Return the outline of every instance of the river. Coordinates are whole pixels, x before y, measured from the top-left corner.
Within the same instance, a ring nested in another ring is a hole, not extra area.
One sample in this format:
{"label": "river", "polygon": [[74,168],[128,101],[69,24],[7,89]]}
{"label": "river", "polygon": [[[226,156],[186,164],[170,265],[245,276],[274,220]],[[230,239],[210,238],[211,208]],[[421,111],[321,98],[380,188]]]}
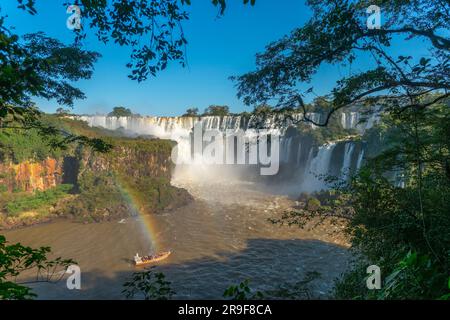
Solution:
{"label": "river", "polygon": [[51,246],[54,256],[60,256],[76,260],[81,269],[81,290],[68,290],[64,279],[56,283],[40,283],[32,285],[39,299],[123,299],[122,286],[136,269],[131,260],[135,253],[145,254],[153,251],[172,250],[172,256],[157,265],[158,270],[164,272],[176,293],[174,299],[221,299],[225,288],[250,278],[250,287],[260,290],[271,289],[280,284],[288,283],[292,284],[303,279],[309,271],[319,272],[320,276],[311,283],[311,295],[316,298],[327,298],[335,280],[345,269],[349,259],[348,251],[343,242],[330,235],[340,227],[324,226],[308,231],[293,227],[274,225],[266,219],[276,217],[293,206],[293,201],[284,196],[276,195],[258,189],[253,184],[240,181],[205,183],[180,178],[174,180],[174,184],[186,188],[195,197],[195,201],[187,206],[166,213],[142,217],[130,217],[121,223],[117,221],[89,224],[81,224],[62,219],[44,224],[4,232],[9,242],[18,242],[35,247],[40,246]]}

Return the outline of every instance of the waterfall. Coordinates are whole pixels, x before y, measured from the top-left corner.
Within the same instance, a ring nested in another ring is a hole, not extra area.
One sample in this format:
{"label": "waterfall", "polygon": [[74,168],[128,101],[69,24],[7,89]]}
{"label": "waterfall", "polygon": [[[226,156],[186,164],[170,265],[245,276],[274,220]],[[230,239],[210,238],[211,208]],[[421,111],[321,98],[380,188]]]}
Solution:
{"label": "waterfall", "polygon": [[302,190],[309,191],[309,192],[322,190],[328,188],[322,178],[329,173],[330,163],[332,157],[333,151],[336,146],[336,143],[330,143],[319,147],[317,155],[307,164],[306,173],[302,182]]}
{"label": "waterfall", "polygon": [[344,159],[342,168],[341,173],[341,177],[345,179],[346,180],[350,177],[351,163],[352,156],[355,146],[356,145],[352,142],[347,142],[345,145],[344,155]]}
{"label": "waterfall", "polygon": [[281,143],[281,160],[286,163],[289,163],[291,159],[293,137],[290,137],[286,138],[282,138]]}
{"label": "waterfall", "polygon": [[312,148],[310,148],[310,150],[308,154],[308,157],[306,163],[306,168],[309,168],[311,166],[311,162],[313,158],[314,149]]}
{"label": "waterfall", "polygon": [[344,129],[355,129],[357,126],[359,119],[359,114],[356,112],[345,112],[341,114],[341,124]]}
{"label": "waterfall", "polygon": [[[306,141],[294,131],[286,135],[287,130],[291,122],[282,118],[278,115],[272,115],[262,120],[269,131],[280,135],[280,161],[281,165],[288,167],[288,179],[295,181],[299,189],[306,191],[315,191],[327,188],[323,181],[316,176],[325,175],[340,171],[340,178],[348,179],[350,174],[360,168],[363,160],[364,150],[359,148],[355,149],[355,142],[347,141],[326,144],[321,146],[312,146],[310,140]],[[254,128],[261,123],[261,119],[254,115],[249,117],[233,116],[175,117],[154,117],[150,116],[138,117],[110,117],[102,115],[78,116],[71,117],[88,122],[89,126],[106,128],[112,130],[123,129],[125,134],[136,135],[148,135],[164,139],[170,139],[177,142],[177,156],[186,163],[192,156],[192,131],[196,123],[201,123],[204,130],[216,130],[223,134],[236,132],[240,130],[244,133],[248,143],[248,149],[257,147],[257,140],[258,130]],[[355,127],[359,116],[354,112],[341,117],[343,127]],[[320,121],[320,114],[312,113],[307,116],[315,121]],[[359,150],[355,168],[355,150]],[[346,144],[344,147],[336,148],[336,145]],[[279,129],[280,120],[284,125]],[[300,114],[294,119],[299,120]],[[302,153],[308,153],[307,157]],[[303,125],[313,125],[307,123]]]}
{"label": "waterfall", "polygon": [[[320,113],[307,113],[306,116],[307,118],[315,123],[320,123],[322,118]],[[311,127],[314,129],[316,129],[318,126],[312,123],[310,123]]]}
{"label": "waterfall", "polygon": [[359,155],[358,158],[356,168],[358,171],[361,167],[364,155],[364,150],[362,150]]}
{"label": "waterfall", "polygon": [[406,185],[405,176],[403,172],[397,172],[394,176],[394,185],[397,187],[401,188],[405,188]]}
{"label": "waterfall", "polygon": [[302,150],[302,146],[301,142],[299,142],[298,147],[297,153],[296,164],[298,166],[300,166],[301,154]]}
{"label": "waterfall", "polygon": [[343,112],[341,115],[341,126],[345,129],[356,129],[359,133],[363,133],[367,130],[371,128],[377,123],[378,123],[380,119],[380,115],[381,111],[378,106],[370,115],[366,116],[361,116],[359,112],[352,111],[348,112]]}

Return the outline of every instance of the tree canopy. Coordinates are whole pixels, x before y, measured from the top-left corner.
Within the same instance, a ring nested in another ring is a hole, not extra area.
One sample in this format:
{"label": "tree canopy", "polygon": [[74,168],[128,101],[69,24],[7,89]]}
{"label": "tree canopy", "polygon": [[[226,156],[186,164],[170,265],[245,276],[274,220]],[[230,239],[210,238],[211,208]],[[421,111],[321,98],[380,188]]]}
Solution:
{"label": "tree canopy", "polygon": [[41,247],[36,249],[26,246],[24,246],[19,243],[13,244],[9,244],[4,236],[0,235],[0,299],[4,299],[8,300],[15,299],[31,299],[37,296],[29,287],[27,287],[22,283],[18,283],[14,280],[24,272],[28,270],[37,270],[36,280],[32,280],[28,283],[37,282],[43,282],[56,281],[60,280],[63,276],[57,276],[57,272],[61,269],[65,270],[68,266],[75,263],[74,260],[58,258],[52,260],[47,257],[51,251],[49,247]]}
{"label": "tree canopy", "polygon": [[197,117],[199,112],[199,109],[194,107],[192,108],[188,108],[183,116],[186,117]]}
{"label": "tree canopy", "polygon": [[[77,5],[84,22],[79,29],[75,29],[74,44],[66,45],[55,39],[50,38],[43,33],[29,34],[21,38],[14,33],[14,29],[6,26],[5,21],[8,15],[0,14],[0,129],[13,127],[26,129],[33,128],[39,129],[42,134],[48,136],[61,133],[55,128],[43,125],[40,120],[40,112],[33,103],[33,97],[54,99],[62,106],[73,106],[75,100],[85,98],[84,93],[73,85],[75,81],[91,78],[94,68],[94,64],[100,56],[97,52],[86,51],[82,48],[87,28],[92,29],[99,40],[105,43],[111,41],[121,46],[128,46],[132,48],[130,61],[127,65],[131,70],[130,78],[139,81],[145,81],[149,75],[155,76],[157,72],[165,69],[170,61],[177,61],[185,66],[185,56],[184,51],[187,41],[181,24],[189,18],[184,6],[190,5],[191,0],[149,0],[127,1],[117,0],[105,1],[76,0],[63,5]],[[67,136],[66,142],[76,141],[90,145],[101,152],[107,150],[108,146],[97,139],[93,141],[85,137],[62,133]],[[37,13],[35,0],[17,0],[18,8],[32,15]],[[211,0],[211,4],[219,8],[219,15],[224,13],[226,6],[226,0]],[[243,0],[244,4],[254,4],[254,0]]]}
{"label": "tree canopy", "polygon": [[0,17],[0,129],[36,129],[41,135],[49,137],[49,144],[57,145],[63,147],[66,143],[77,142],[88,145],[99,151],[109,150],[109,146],[98,139],[91,139],[87,137],[74,135],[44,124],[41,118],[41,112],[37,109],[32,100],[35,96],[47,99],[55,99],[60,105],[72,106],[76,99],[83,99],[86,95],[72,84],[76,80],[88,79],[92,76],[94,64],[100,55],[94,52],[84,50],[78,45],[66,46],[59,41],[48,37],[43,32],[25,35],[21,41],[17,35],[13,35],[4,26],[4,17]]}
{"label": "tree canopy", "polygon": [[108,116],[115,117],[128,117],[133,116],[133,112],[128,108],[127,108],[119,106],[118,107],[114,107],[112,112],[109,113]]}
{"label": "tree canopy", "polygon": [[223,105],[225,106],[216,105],[212,105],[205,109],[205,110],[203,114],[205,116],[225,116],[230,114],[229,107],[230,106]]}
{"label": "tree canopy", "polygon": [[[191,5],[191,0],[143,0],[127,1],[117,0],[107,1],[75,0],[64,4],[65,6],[74,5],[78,6],[83,22],[80,29],[74,29],[76,42],[81,43],[87,36],[86,29],[92,29],[99,41],[106,43],[112,41],[121,46],[130,46],[132,49],[130,57],[130,61],[126,66],[132,70],[129,76],[133,80],[143,81],[147,79],[149,75],[155,76],[157,72],[165,69],[170,61],[178,62],[185,66],[185,47],[187,40],[182,24],[190,18],[186,8]],[[24,10],[33,15],[37,13],[35,0],[17,0],[19,8]],[[224,14],[226,7],[226,0],[210,0],[211,4],[219,9],[218,15]],[[242,0],[243,4],[255,5],[255,0]]]}
{"label": "tree canopy", "polygon": [[[256,70],[233,78],[236,82],[239,97],[248,105],[275,101],[278,108],[299,108],[304,114],[306,120],[322,126],[327,125],[332,114],[337,110],[358,104],[383,105],[399,113],[410,107],[424,108],[444,99],[450,95],[449,68],[450,55],[449,22],[450,3],[446,1],[415,0],[411,1],[393,1],[383,0],[369,1],[329,0],[323,1],[309,0],[308,3],[313,12],[312,17],[306,24],[294,30],[283,38],[268,45],[263,53],[258,54],[256,58]],[[304,99],[318,96],[313,87],[305,90],[299,90],[300,85],[310,83],[322,65],[345,65],[350,66],[364,56],[372,62],[366,70],[358,69],[339,79],[334,87],[321,99],[329,111],[324,121],[315,122],[307,117],[308,107]],[[380,29],[369,29],[366,24],[368,16],[366,10],[371,5],[379,5],[383,21]],[[428,56],[416,56],[411,48],[415,41],[423,41],[428,49]],[[423,97],[430,92],[435,94],[433,101],[424,101]],[[398,42],[404,46],[397,46]]]}

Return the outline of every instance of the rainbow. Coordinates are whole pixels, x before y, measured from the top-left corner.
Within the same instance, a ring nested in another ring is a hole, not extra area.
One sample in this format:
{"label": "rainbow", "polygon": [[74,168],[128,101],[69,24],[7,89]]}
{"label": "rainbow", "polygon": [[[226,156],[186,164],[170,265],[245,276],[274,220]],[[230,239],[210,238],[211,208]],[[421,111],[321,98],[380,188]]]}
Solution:
{"label": "rainbow", "polygon": [[155,251],[158,249],[156,221],[152,214],[149,214],[143,210],[144,206],[139,199],[134,190],[126,186],[126,183],[122,182],[120,178],[116,176],[116,184],[124,200],[128,204],[131,209],[131,215],[137,217],[138,217],[139,225],[142,226],[143,233],[147,236],[147,239],[152,246]]}

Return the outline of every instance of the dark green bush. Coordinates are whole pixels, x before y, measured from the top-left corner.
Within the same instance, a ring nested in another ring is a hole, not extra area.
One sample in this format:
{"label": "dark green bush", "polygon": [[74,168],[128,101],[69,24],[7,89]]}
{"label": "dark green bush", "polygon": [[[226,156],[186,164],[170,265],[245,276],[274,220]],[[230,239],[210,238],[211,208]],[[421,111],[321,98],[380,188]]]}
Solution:
{"label": "dark green bush", "polygon": [[126,211],[126,208],[123,207],[124,203],[123,197],[112,173],[97,173],[88,171],[82,174],[79,179],[78,184],[78,190],[79,194],[77,198],[69,203],[66,209],[68,213],[80,220],[90,222],[103,220],[106,214],[115,216],[119,216],[121,212]]}
{"label": "dark green bush", "polygon": [[43,191],[37,191],[33,194],[20,197],[11,201],[7,203],[5,207],[6,211],[9,215],[15,215],[19,213],[24,211],[37,209],[49,205],[54,205],[59,199],[68,194],[68,193],[73,187],[73,185],[67,184],[63,184],[53,188]]}
{"label": "dark green bush", "polygon": [[[389,299],[438,299],[448,297],[448,280],[450,276],[450,192],[450,132],[448,124],[450,120],[450,111],[448,106],[437,106],[426,110],[408,110],[401,114],[388,117],[385,121],[386,128],[379,132],[381,140],[385,145],[381,153],[371,159],[368,166],[356,176],[342,194],[347,196],[354,212],[350,219],[347,231],[354,249],[363,256],[361,260],[336,284],[336,296],[340,298]],[[368,291],[362,279],[366,276],[364,267],[375,264],[380,267],[383,277],[383,284],[380,290]],[[395,170],[401,171],[404,178],[404,187],[397,187],[387,173]]]}
{"label": "dark green bush", "polygon": [[310,197],[307,201],[306,208],[307,210],[316,211],[321,208],[321,203],[318,199],[314,197]]}

